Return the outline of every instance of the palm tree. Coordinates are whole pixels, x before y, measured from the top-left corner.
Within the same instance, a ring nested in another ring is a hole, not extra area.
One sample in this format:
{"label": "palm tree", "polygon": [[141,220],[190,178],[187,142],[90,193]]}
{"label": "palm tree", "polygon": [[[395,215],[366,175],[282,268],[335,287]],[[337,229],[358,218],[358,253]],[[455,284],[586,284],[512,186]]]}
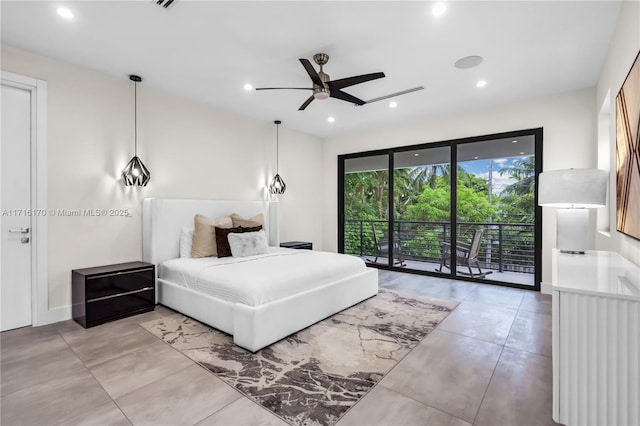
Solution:
{"label": "palm tree", "polygon": [[523,159],[514,160],[512,166],[502,167],[498,172],[501,176],[506,174],[517,181],[504,188],[502,192],[503,195],[525,195],[533,193],[535,189],[535,165],[534,156],[530,156]]}

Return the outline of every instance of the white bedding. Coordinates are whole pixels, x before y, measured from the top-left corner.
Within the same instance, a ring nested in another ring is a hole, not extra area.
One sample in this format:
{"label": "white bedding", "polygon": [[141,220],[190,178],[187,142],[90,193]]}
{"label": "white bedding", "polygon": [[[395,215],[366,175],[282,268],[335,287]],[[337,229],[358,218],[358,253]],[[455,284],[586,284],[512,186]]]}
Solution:
{"label": "white bedding", "polygon": [[366,272],[367,268],[362,260],[353,256],[326,252],[269,247],[267,254],[245,257],[227,257],[223,258],[211,257],[194,259],[188,258],[177,258],[163,262],[159,269],[159,278],[234,303],[240,303],[255,307],[320,286],[331,283],[343,277]]}

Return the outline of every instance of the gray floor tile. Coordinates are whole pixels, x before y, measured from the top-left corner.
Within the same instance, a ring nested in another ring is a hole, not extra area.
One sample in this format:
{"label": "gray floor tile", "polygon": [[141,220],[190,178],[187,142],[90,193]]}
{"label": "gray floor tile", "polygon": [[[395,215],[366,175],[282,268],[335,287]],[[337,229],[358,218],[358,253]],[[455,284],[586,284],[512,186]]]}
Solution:
{"label": "gray floor tile", "polygon": [[471,301],[497,305],[512,308],[518,308],[524,295],[529,291],[491,285],[478,285],[465,299],[465,301]]}
{"label": "gray floor tile", "polygon": [[60,426],[68,426],[72,425],[77,426],[127,426],[131,424],[126,417],[113,401],[111,401],[104,405],[96,408],[88,412],[83,413],[70,419],[69,419],[57,424]]}
{"label": "gray floor tile", "polygon": [[239,393],[216,377],[197,365],[194,364],[186,368],[117,399],[116,403],[134,425],[192,425],[203,420],[230,403],[242,397]]}
{"label": "gray floor tile", "polygon": [[129,323],[123,323],[117,324],[113,323],[111,324],[106,324],[86,330],[79,336],[75,336],[69,343],[70,346],[82,361],[89,367],[96,365],[129,352],[141,349],[150,344],[157,342],[157,338],[138,325]]}
{"label": "gray floor tile", "polygon": [[551,425],[555,424],[552,419],[552,362],[550,358],[526,352],[505,348],[501,356],[475,422],[478,426],[513,425],[533,426],[538,425]]}
{"label": "gray floor tile", "polygon": [[91,367],[90,370],[95,377],[99,381],[110,396],[115,399],[155,381],[170,375],[193,364],[191,360],[165,343],[156,339],[156,342],[144,346],[140,348]]}
{"label": "gray floor tile", "polygon": [[547,294],[543,294],[538,292],[533,291],[529,291],[524,294],[520,307],[520,310],[524,310],[541,313],[550,314],[552,313],[552,296]]}
{"label": "gray floor tile", "polygon": [[359,426],[366,425],[370,426],[430,425],[455,426],[471,426],[469,423],[421,403],[382,386],[377,386],[352,408],[347,413],[343,418],[339,420],[336,426]]}
{"label": "gray floor tile", "polygon": [[517,312],[515,309],[482,303],[463,301],[438,327],[439,330],[447,331],[497,344],[503,345],[507,338]]}
{"label": "gray floor tile", "polygon": [[[2,396],[46,382],[69,377],[75,374],[87,374],[87,369],[70,348],[65,344],[60,348],[56,343],[55,348],[45,353],[40,353],[37,350],[35,356],[15,357],[2,358],[1,362],[2,376],[0,382],[1,392]],[[34,348],[40,347],[35,344]]]}
{"label": "gray floor tile", "polygon": [[471,423],[475,417],[501,351],[501,346],[456,334],[435,330],[408,355],[380,382],[383,386]]}
{"label": "gray floor tile", "polygon": [[60,378],[29,387],[2,397],[1,402],[2,410],[0,423],[4,425],[47,425],[59,423],[67,423],[69,419],[81,415],[91,413],[95,408],[103,406],[111,401],[110,397],[88,371],[84,370],[83,372],[71,374],[64,378]]}
{"label": "gray floor tile", "polygon": [[197,424],[199,426],[219,426],[223,425],[228,426],[288,426],[288,423],[273,414],[247,398],[241,398],[233,402]]}
{"label": "gray floor tile", "polygon": [[515,319],[507,340],[505,346],[552,357],[552,316],[549,314],[520,310]]}
{"label": "gray floor tile", "polygon": [[443,298],[447,298],[461,301],[465,299],[474,288],[474,284],[437,277],[405,274],[405,276],[397,278],[383,285],[382,287],[391,289],[407,291],[419,295]]}
{"label": "gray floor tile", "polygon": [[65,342],[57,331],[56,327],[52,325],[38,327],[28,327],[7,331],[0,333],[0,357],[6,361],[34,357],[67,347]]}

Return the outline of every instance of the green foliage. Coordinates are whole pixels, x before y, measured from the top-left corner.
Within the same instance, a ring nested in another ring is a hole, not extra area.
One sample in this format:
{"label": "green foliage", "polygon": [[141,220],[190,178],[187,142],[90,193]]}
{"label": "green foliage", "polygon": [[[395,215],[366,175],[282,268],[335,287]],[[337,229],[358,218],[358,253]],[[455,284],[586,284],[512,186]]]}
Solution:
{"label": "green foliage", "polygon": [[[403,253],[431,258],[438,258],[445,224],[450,221],[451,183],[451,165],[445,164],[394,169],[394,189],[393,212],[403,245]],[[486,223],[490,222],[533,223],[535,177],[534,160],[533,156],[513,161],[513,165],[497,170],[502,175],[507,174],[516,181],[505,188],[499,196],[494,194],[490,204],[488,181],[464,170],[461,166],[457,166],[457,219],[458,223],[471,222]],[[368,171],[345,174],[345,252],[370,256],[376,255],[372,226],[374,223],[379,239],[387,235],[387,215],[389,188],[389,176],[387,171]]]}
{"label": "green foliage", "polygon": [[509,223],[533,223],[535,207],[534,201],[535,183],[535,163],[533,155],[522,159],[514,160],[513,165],[501,168],[498,172],[501,175],[508,175],[515,179],[514,183],[506,187],[502,192],[498,202],[499,214],[499,221]]}

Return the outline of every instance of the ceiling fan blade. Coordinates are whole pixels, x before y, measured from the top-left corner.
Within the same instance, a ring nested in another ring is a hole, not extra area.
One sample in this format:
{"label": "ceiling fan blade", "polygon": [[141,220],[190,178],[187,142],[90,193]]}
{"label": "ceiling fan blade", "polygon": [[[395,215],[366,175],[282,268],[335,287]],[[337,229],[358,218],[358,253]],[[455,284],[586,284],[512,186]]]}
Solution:
{"label": "ceiling fan blade", "polygon": [[306,107],[315,99],[313,95],[312,95],[299,107],[299,111],[305,110]]}
{"label": "ceiling fan blade", "polygon": [[417,87],[398,92],[383,96],[371,99],[371,100],[366,101],[367,104],[370,103],[379,101],[391,98],[410,93],[421,90],[425,89],[422,85]]}
{"label": "ceiling fan blade", "polygon": [[366,102],[358,98],[340,90],[337,90],[333,89],[330,93],[330,97],[336,98],[339,99],[356,104],[357,105],[364,105]]}
{"label": "ceiling fan blade", "polygon": [[313,90],[312,88],[292,87],[270,87],[266,88],[255,88],[255,90]]}
{"label": "ceiling fan blade", "polygon": [[317,72],[309,60],[302,58],[298,59],[302,64],[310,77],[313,83],[320,86],[324,86],[324,85]]}
{"label": "ceiling fan blade", "polygon": [[356,76],[335,80],[328,82],[328,84],[331,90],[340,89],[354,85],[377,79],[385,77],[385,74],[381,72],[367,74]]}

